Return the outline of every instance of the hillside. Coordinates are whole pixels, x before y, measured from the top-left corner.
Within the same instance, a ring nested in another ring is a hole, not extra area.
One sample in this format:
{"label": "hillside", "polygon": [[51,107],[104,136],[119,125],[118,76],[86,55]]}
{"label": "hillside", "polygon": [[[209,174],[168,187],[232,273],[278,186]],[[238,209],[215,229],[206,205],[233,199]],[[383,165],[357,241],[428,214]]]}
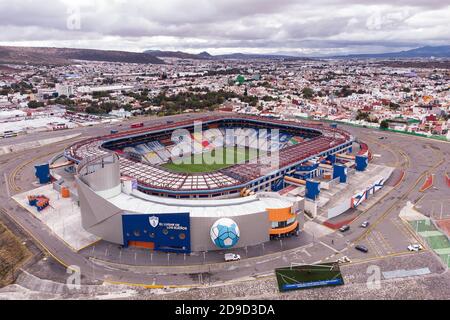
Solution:
{"label": "hillside", "polygon": [[432,57],[439,58],[450,58],[450,45],[446,46],[427,46],[405,51],[377,54],[361,54],[355,55],[337,56],[333,58],[366,59],[397,59],[420,58],[428,58]]}
{"label": "hillside", "polygon": [[193,59],[214,60],[252,60],[256,59],[279,60],[307,60],[328,58],[345,59],[398,59],[421,58],[428,58],[432,57],[439,58],[450,58],[450,46],[427,46],[406,51],[375,54],[356,54],[339,56],[323,57],[304,57],[275,54],[253,54],[235,53],[219,55],[211,55],[207,52],[203,52],[199,54],[192,54],[181,52],[153,50],[145,51],[145,53],[155,57],[166,58]]}
{"label": "hillside", "polygon": [[174,58],[183,59],[206,60],[252,60],[256,59],[279,60],[308,60],[308,58],[291,56],[281,55],[276,55],[252,54],[234,53],[230,54],[218,55],[212,55],[207,52],[203,52],[199,54],[191,54],[179,51],[174,52],[174,51],[149,50],[144,52],[149,55],[160,58]]}
{"label": "hillside", "polygon": [[159,58],[169,58],[188,59],[192,59],[196,60],[203,59],[208,59],[210,58],[204,54],[206,53],[198,54],[200,55],[185,53],[186,52],[176,51],[170,51],[152,50],[148,50],[144,52],[145,54]]}
{"label": "hillside", "polygon": [[151,64],[161,64],[165,62],[151,55],[146,54],[121,51],[109,51],[85,49],[44,48],[26,47],[10,47],[0,46],[0,64],[28,64],[39,65],[43,64],[48,65],[55,65],[72,64],[74,59],[75,60],[111,62],[128,63]]}
{"label": "hillside", "polygon": [[14,280],[14,275],[17,270],[22,266],[25,261],[31,257],[31,253],[29,251],[14,234],[10,231],[0,222],[0,288],[9,284]]}

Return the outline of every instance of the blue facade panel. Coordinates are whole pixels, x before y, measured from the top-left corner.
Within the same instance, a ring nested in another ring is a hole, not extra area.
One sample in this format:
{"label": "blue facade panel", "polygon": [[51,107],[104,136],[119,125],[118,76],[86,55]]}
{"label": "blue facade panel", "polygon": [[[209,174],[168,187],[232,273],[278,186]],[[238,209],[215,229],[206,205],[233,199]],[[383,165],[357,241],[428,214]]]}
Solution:
{"label": "blue facade panel", "polygon": [[340,183],[347,183],[348,177],[348,168],[342,165],[334,165],[333,175],[333,179],[341,178],[340,179]]}
{"label": "blue facade panel", "polygon": [[336,162],[336,156],[334,153],[333,155],[329,155],[327,158],[327,160],[331,162],[333,164],[337,163]]}
{"label": "blue facade panel", "polygon": [[315,201],[318,197],[320,193],[320,182],[313,181],[309,180],[307,180],[306,183],[306,198],[310,199]]}
{"label": "blue facade panel", "polygon": [[278,192],[282,190],[282,188],[283,190],[285,186],[284,179],[282,178],[278,180],[273,183],[272,187],[272,191],[274,192]]}
{"label": "blue facade panel", "polygon": [[364,171],[367,169],[369,162],[368,157],[366,156],[358,156],[360,155],[356,156],[356,170],[359,171]]}
{"label": "blue facade panel", "polygon": [[49,183],[51,179],[50,172],[50,165],[48,164],[42,164],[44,165],[39,165],[35,166],[35,174],[38,179],[40,184],[45,184]]}
{"label": "blue facade panel", "polygon": [[156,251],[183,253],[191,253],[190,218],[190,213],[178,213],[174,214],[125,214],[122,216],[124,243],[125,248],[132,242],[153,243]]}
{"label": "blue facade panel", "polygon": [[308,172],[316,170],[319,166],[319,164],[313,164],[315,165],[303,166],[298,166],[296,169],[296,171],[303,172]]}

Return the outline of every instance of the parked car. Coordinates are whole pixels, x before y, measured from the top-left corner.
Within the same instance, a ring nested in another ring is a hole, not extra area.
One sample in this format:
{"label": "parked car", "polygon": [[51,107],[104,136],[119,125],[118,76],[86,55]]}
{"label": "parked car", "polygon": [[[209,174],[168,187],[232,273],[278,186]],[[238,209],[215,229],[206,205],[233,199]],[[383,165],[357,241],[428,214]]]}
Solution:
{"label": "parked car", "polygon": [[350,230],[350,226],[346,225],[344,226],[339,229],[340,231],[340,232],[344,233]]}
{"label": "parked car", "polygon": [[362,223],[361,227],[364,228],[368,228],[370,226],[370,222],[366,221]]}
{"label": "parked car", "polygon": [[423,247],[421,245],[417,244],[413,244],[413,245],[408,246],[408,250],[411,252],[418,252],[423,250]]}
{"label": "parked car", "polygon": [[225,254],[225,262],[231,262],[240,261],[241,259],[240,255],[229,253],[231,254]]}
{"label": "parked car", "polygon": [[346,256],[345,256],[340,259],[338,261],[339,264],[351,263],[352,261]]}
{"label": "parked car", "polygon": [[368,253],[369,251],[370,250],[366,247],[362,245],[358,245],[354,248],[357,250],[364,253]]}

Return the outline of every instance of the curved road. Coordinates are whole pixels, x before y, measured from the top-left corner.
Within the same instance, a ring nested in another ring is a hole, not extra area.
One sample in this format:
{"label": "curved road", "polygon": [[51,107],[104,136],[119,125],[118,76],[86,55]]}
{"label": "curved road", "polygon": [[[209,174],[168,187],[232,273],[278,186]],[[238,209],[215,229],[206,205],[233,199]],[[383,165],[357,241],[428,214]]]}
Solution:
{"label": "curved road", "polygon": [[[208,264],[208,260],[200,266],[171,267],[162,263],[160,267],[150,267],[151,263],[141,263],[137,266],[116,265],[106,261],[100,254],[89,254],[89,249],[81,254],[73,252],[36,219],[10,199],[8,192],[13,194],[32,189],[31,185],[34,180],[34,164],[44,162],[74,142],[69,141],[30,151],[7,155],[0,157],[1,170],[5,175],[2,179],[0,198],[1,202],[0,209],[33,237],[35,243],[65,267],[74,265],[80,267],[84,278],[89,282],[104,282],[142,285],[151,288],[163,286],[194,286],[216,282],[221,282],[248,277],[263,277],[272,276],[274,268],[293,264],[313,263],[334,260],[345,255],[350,257],[355,264],[398,256],[407,256],[406,247],[413,242],[419,241],[412,230],[398,218],[398,214],[408,201],[422,206],[422,210],[426,212],[430,210],[429,206],[448,196],[449,190],[444,178],[449,166],[450,144],[442,142],[368,129],[344,127],[362,141],[367,142],[375,156],[374,163],[392,166],[404,170],[405,175],[401,183],[375,205],[364,209],[351,231],[344,236],[337,233],[317,239],[309,235],[308,240],[311,244],[290,250],[260,257],[252,257],[237,264]],[[82,133],[84,138],[108,133],[113,126],[101,126],[70,131]],[[424,194],[419,192],[421,185],[428,174],[435,174],[436,185]],[[134,256],[134,261],[148,261],[149,252],[131,249],[124,254]],[[365,255],[354,250],[353,245],[362,243],[371,249],[369,254]],[[372,221],[369,230],[358,229],[357,225],[366,220]],[[445,216],[450,217],[450,212],[440,212]],[[434,201],[430,202],[425,201],[427,196]]]}

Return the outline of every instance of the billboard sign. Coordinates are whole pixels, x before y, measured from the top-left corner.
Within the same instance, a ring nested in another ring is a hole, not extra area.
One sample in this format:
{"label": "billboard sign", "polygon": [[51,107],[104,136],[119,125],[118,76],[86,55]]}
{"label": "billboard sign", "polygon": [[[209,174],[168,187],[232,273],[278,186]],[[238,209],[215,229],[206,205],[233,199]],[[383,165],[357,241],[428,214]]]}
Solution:
{"label": "billboard sign", "polygon": [[369,198],[369,196],[373,195],[384,187],[385,182],[384,179],[379,179],[381,180],[377,180],[374,184],[369,185],[366,189],[366,190],[360,192],[354,195],[351,200],[351,206],[352,208],[356,208]]}
{"label": "billboard sign", "polygon": [[293,284],[286,284],[282,286],[283,291],[288,291],[306,289],[321,287],[326,286],[335,286],[342,285],[344,284],[342,279],[335,279],[331,280],[327,280],[321,281],[309,282]]}
{"label": "billboard sign", "polygon": [[153,244],[154,250],[166,252],[185,253],[191,253],[190,222],[190,213],[160,214],[129,214],[125,213],[122,217],[123,228],[124,246],[126,247],[133,243]]}
{"label": "billboard sign", "polygon": [[278,269],[275,270],[280,292],[285,292],[294,290],[298,290],[321,287],[328,286],[337,286],[344,285],[344,280],[338,263],[326,263],[319,265],[305,265]]}

